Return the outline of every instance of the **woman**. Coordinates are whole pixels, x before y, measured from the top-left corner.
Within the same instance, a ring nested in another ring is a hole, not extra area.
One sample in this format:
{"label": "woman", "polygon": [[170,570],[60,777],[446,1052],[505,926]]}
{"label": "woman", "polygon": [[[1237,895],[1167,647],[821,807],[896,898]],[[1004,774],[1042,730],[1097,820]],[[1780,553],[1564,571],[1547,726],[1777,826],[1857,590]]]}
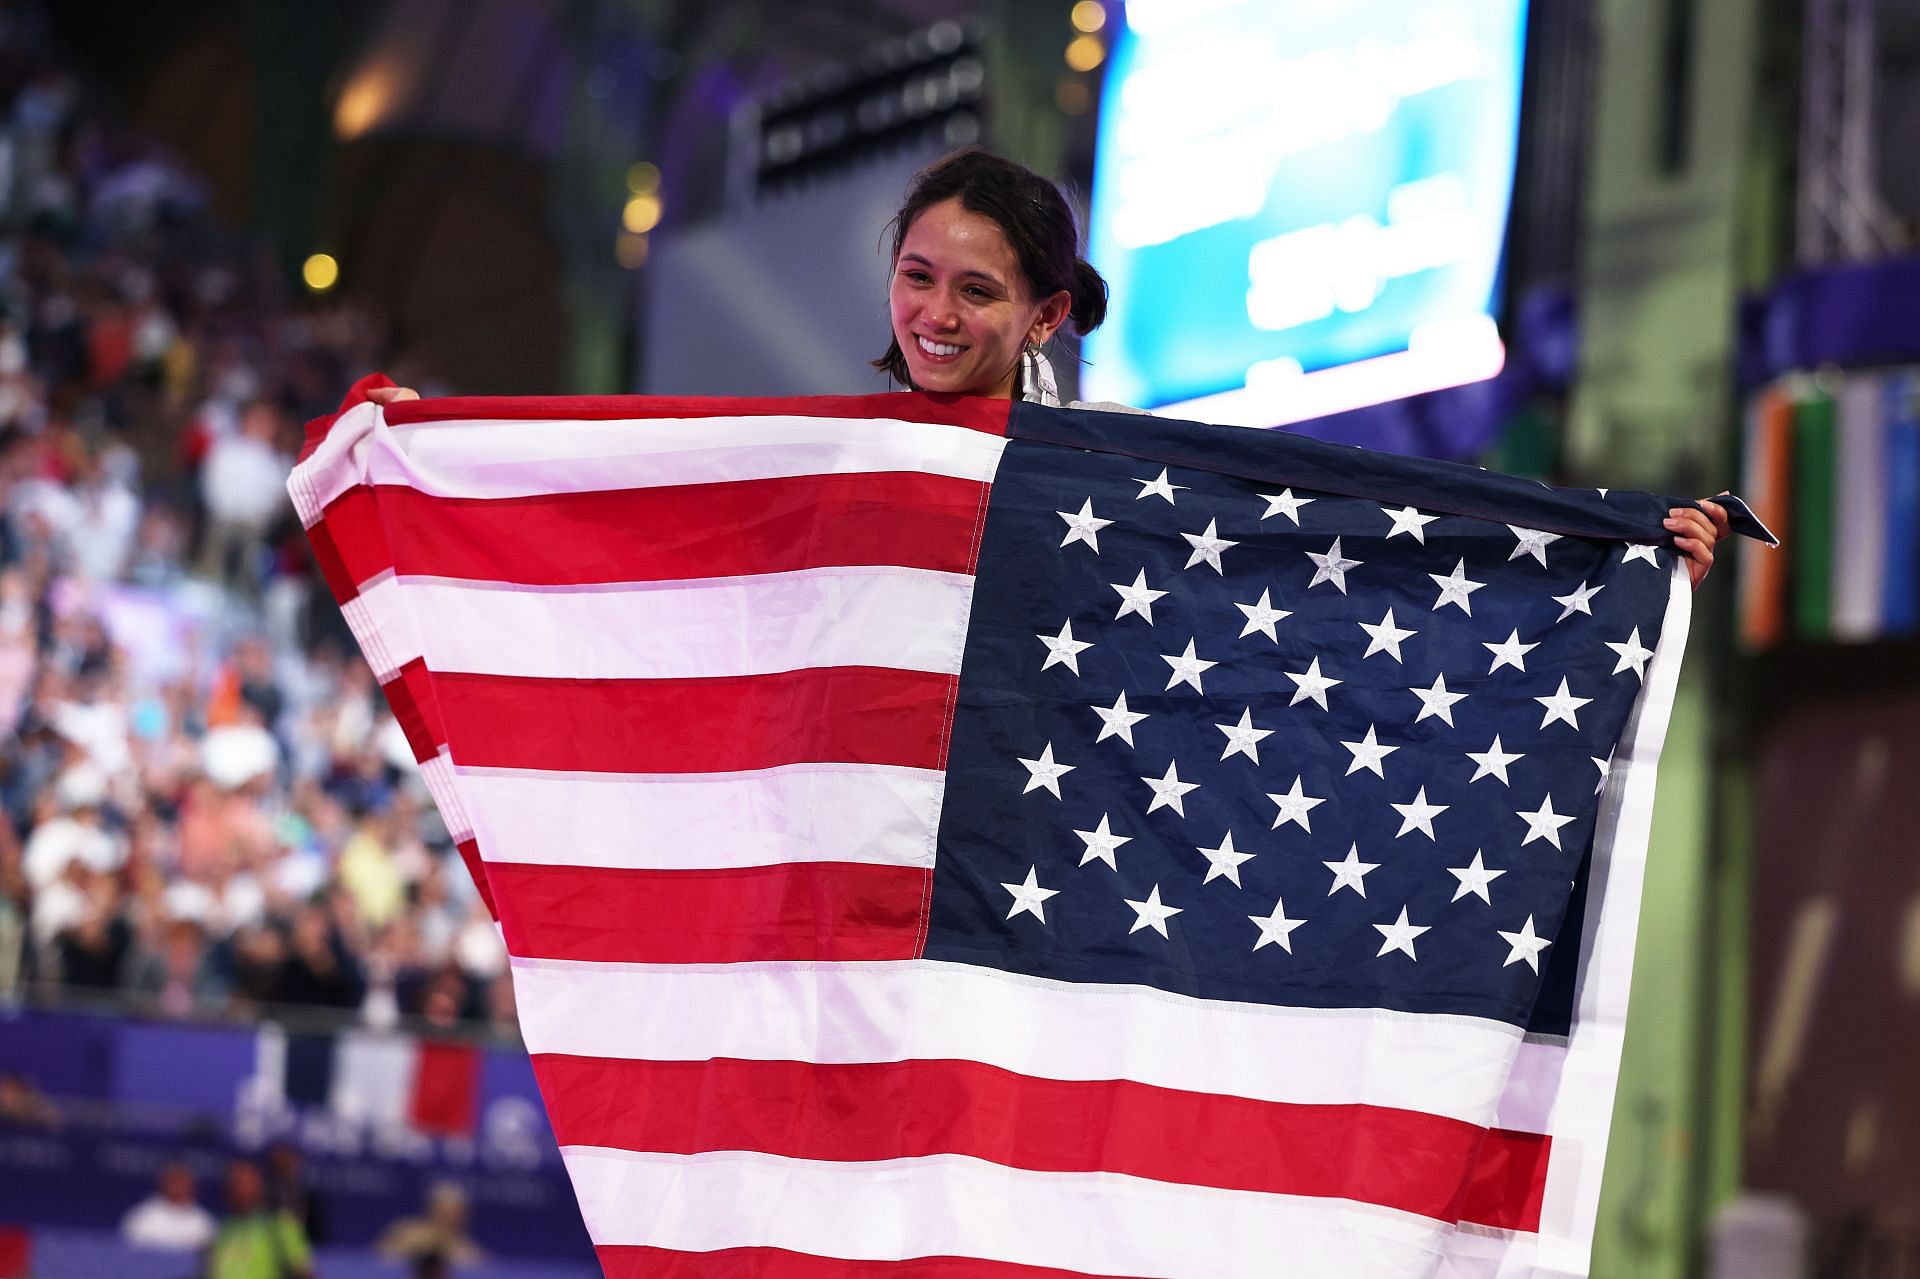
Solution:
{"label": "woman", "polygon": [[[873,363],[899,384],[923,392],[1059,403],[1041,347],[1069,320],[1082,336],[1103,322],[1107,299],[1106,281],[1077,253],[1078,235],[1071,209],[1054,183],[1016,163],[970,148],[942,159],[918,174],[895,220],[889,300],[892,340],[886,354]],[[1709,500],[1700,509],[1671,508],[1665,521],[1697,587],[1713,563],[1715,543],[1730,531],[1725,510]],[[412,389],[391,387],[368,391],[369,398],[380,404],[419,397]]]}

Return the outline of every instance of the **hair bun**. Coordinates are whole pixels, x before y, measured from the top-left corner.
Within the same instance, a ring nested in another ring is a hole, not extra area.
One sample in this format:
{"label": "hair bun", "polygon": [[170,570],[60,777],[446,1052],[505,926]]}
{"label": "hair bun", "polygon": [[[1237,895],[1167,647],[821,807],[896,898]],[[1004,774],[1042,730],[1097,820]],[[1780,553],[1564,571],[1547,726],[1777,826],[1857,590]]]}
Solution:
{"label": "hair bun", "polygon": [[1077,333],[1085,335],[1103,323],[1107,309],[1109,292],[1107,283],[1100,273],[1084,258],[1075,258],[1070,316]]}

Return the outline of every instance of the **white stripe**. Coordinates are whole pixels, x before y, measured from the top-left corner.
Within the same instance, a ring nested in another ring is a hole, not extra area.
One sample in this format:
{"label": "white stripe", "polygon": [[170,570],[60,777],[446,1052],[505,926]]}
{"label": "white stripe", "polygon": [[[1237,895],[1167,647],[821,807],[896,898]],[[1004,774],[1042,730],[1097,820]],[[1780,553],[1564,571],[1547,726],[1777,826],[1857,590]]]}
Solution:
{"label": "white stripe", "polygon": [[450,835],[457,844],[472,838],[472,823],[462,798],[460,786],[447,748],[443,744],[436,754],[420,764],[420,773]]}
{"label": "white stripe", "polygon": [[405,1127],[408,1119],[419,1052],[418,1042],[409,1036],[348,1029],[340,1034],[335,1045],[328,1105],[332,1112],[344,1119],[363,1122],[383,1131]]}
{"label": "white stripe", "polygon": [[[1588,1271],[1623,1043],[1658,764],[1667,729],[1690,624],[1691,585],[1684,561],[1676,557],[1670,577],[1670,594],[1659,641],[1640,694],[1618,744],[1596,824],[1575,1017],[1566,1048],[1560,1053],[1547,1128],[1554,1136],[1542,1206],[1538,1245],[1538,1275],[1584,1276]],[[1537,1080],[1529,1090],[1509,1085],[1510,1094],[1538,1090]]]}
{"label": "white stripe", "polygon": [[1887,548],[1887,423],[1885,378],[1871,374],[1850,374],[1837,395],[1831,570],[1831,631],[1836,639],[1863,640],[1876,637],[1882,631],[1882,608]]}
{"label": "white stripe", "polygon": [[931,867],[945,775],[935,770],[875,765],[801,764],[755,771],[701,774],[564,774],[502,769],[458,769],[459,791],[488,861],[642,869],[706,869],[820,861]]}
{"label": "white stripe", "polygon": [[852,1164],[794,1159],[744,1152],[662,1156],[575,1145],[562,1149],[589,1233],[597,1245],[646,1245],[691,1251],[756,1246],[858,1260],[896,1260],[928,1256],[957,1256],[1149,1279],[1267,1279],[1280,1273],[1300,1279],[1396,1279],[1433,1273],[1450,1228],[1417,1216],[1351,1202],[1169,1184],[1120,1174],[1031,1172],[953,1154]]}
{"label": "white stripe", "polygon": [[895,567],[835,567],[748,576],[572,587],[530,587],[387,575],[367,584],[344,611],[361,647],[383,680],[411,660],[423,658],[432,671],[558,678],[677,678],[752,675],[823,666],[858,665],[957,674],[974,585],[968,575]]}
{"label": "white stripe", "polygon": [[653,1060],[747,1059],[855,1063],[924,1059],[969,1059],[1035,1077],[1069,1080],[1128,1079],[1155,1086],[1281,1102],[1376,1105],[1419,1110],[1485,1125],[1519,1043],[1520,1031],[1495,1020],[1375,1010],[1316,1010],[1198,999],[1141,987],[1060,982],[951,963],[658,965],[513,960],[522,1034],[530,1051]]}
{"label": "white stripe", "polygon": [[593,420],[470,420],[391,425],[362,407],[342,416],[314,456],[298,468],[292,486],[303,521],[310,526],[327,503],[359,483],[403,485],[431,495],[490,498],[672,486],[820,474],[904,471],[991,482],[1006,442],[1003,437],[962,427],[887,419],[775,416]]}

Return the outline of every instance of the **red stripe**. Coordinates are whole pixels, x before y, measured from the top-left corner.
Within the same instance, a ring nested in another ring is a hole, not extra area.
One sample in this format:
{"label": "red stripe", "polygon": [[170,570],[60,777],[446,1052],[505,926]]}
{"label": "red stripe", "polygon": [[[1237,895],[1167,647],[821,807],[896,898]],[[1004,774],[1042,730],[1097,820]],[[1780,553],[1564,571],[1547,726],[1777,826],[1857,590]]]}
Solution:
{"label": "red stripe", "polygon": [[1506,1229],[1537,1232],[1541,1214],[1552,1141],[1546,1134],[1499,1129],[1490,1130],[1473,1167],[1460,1220]]}
{"label": "red stripe", "polygon": [[436,677],[426,669],[424,659],[416,658],[403,665],[394,677],[381,686],[383,694],[417,761],[423,763],[435,756],[446,742],[445,727],[441,719],[433,681]]}
{"label": "red stripe", "polygon": [[334,598],[343,605],[357,595],[357,583],[339,551],[324,518],[307,530],[316,565]]}
{"label": "red stripe", "polygon": [[881,961],[914,958],[921,944],[930,871],[917,868],[844,863],[791,863],[760,867],[668,871],[594,868],[491,862],[487,866],[509,953],[526,958],[647,963],[721,963],[784,960],[811,961]]}
{"label": "red stripe", "polygon": [[915,472],[864,472],[492,499],[435,497],[404,486],[354,487],[328,505],[322,519],[345,579],[356,586],[383,572],[547,585],[733,576],[833,566],[883,564],[970,574],[988,486],[977,481]]}
{"label": "red stripe", "polygon": [[606,1279],[1119,1279],[1054,1268],[955,1256],[922,1257],[903,1260],[857,1260],[816,1256],[769,1247],[746,1247],[700,1252],[691,1252],[644,1246],[602,1245],[596,1251]]}
{"label": "red stripe", "polygon": [[475,1130],[478,1106],[480,1063],[479,1049],[470,1043],[423,1039],[418,1041],[408,1116],[410,1126],[431,1135],[471,1137]]}
{"label": "red stripe", "polygon": [[943,767],[948,707],[958,681],[951,675],[876,667],[847,666],[806,668],[763,675],[666,679],[562,679],[437,672],[432,677],[448,747],[462,766],[629,773],[679,773],[747,770],[810,762],[881,764],[937,769]]}
{"label": "red stripe", "polygon": [[898,419],[961,427],[1004,436],[1013,401],[920,393],[887,393],[878,395],[765,398],[610,396],[522,397],[450,397],[401,402],[387,407],[386,421],[396,424],[446,420],[551,419],[583,420],[779,416]]}
{"label": "red stripe", "polygon": [[[834,1065],[787,1061],[651,1062],[540,1054],[533,1058],[558,1142],[677,1154],[740,1149],[794,1158],[855,1162],[959,1153],[1013,1168],[1062,1173],[1113,1172],[1178,1184],[1367,1202],[1453,1223],[1468,1204],[1467,1184],[1486,1144],[1503,1153],[1509,1144],[1466,1122],[1420,1112],[1365,1105],[1286,1104],[1162,1088],[1125,1080],[1069,1081],[1036,1078],[973,1062],[943,1060]],[[1537,1230],[1538,1195],[1516,1202],[1487,1199],[1475,1221],[1511,1229]]]}
{"label": "red stripe", "polygon": [[479,851],[477,840],[470,838],[457,843],[456,848],[474,883],[490,917],[497,922],[499,914],[494,902],[485,864]]}

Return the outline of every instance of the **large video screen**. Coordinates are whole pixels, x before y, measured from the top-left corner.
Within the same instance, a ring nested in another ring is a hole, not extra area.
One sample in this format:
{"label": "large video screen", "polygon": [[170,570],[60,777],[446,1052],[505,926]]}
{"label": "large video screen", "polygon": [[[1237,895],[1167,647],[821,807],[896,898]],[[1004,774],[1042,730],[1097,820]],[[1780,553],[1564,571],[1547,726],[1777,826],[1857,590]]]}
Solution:
{"label": "large video screen", "polygon": [[1086,343],[1083,394],[1176,415],[1256,426],[1277,425],[1493,376],[1503,364],[1496,311],[1517,144],[1527,0],[1128,0],[1114,37],[1103,94],[1090,225],[1091,256],[1113,290],[1108,320]]}

